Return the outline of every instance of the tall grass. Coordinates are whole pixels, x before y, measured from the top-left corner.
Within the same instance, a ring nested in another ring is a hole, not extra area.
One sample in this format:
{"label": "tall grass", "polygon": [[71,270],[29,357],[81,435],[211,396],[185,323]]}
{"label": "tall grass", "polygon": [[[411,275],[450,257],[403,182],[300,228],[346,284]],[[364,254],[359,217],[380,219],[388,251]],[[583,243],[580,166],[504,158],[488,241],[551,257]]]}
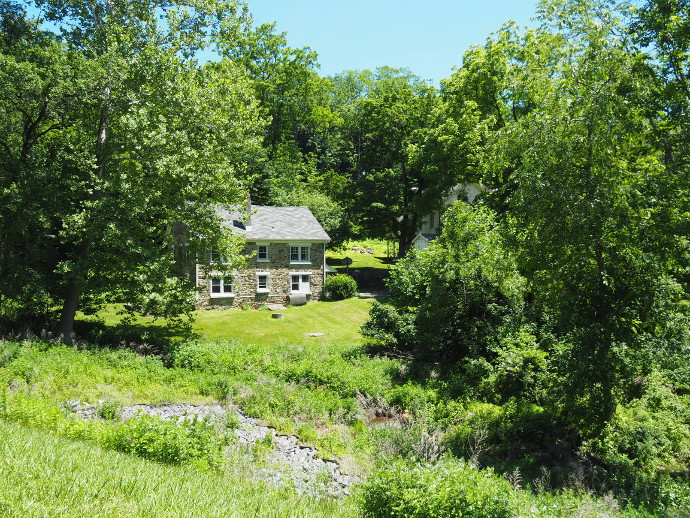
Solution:
{"label": "tall grass", "polygon": [[93,445],[55,437],[11,423],[0,421],[0,477],[3,486],[0,492],[0,516],[11,518],[87,516],[91,518],[102,517],[238,517],[338,517],[353,516],[355,512],[350,501],[320,500],[299,496],[290,490],[273,491],[262,483],[251,480],[239,473],[218,474],[202,473],[189,467],[164,465],[101,449]]}

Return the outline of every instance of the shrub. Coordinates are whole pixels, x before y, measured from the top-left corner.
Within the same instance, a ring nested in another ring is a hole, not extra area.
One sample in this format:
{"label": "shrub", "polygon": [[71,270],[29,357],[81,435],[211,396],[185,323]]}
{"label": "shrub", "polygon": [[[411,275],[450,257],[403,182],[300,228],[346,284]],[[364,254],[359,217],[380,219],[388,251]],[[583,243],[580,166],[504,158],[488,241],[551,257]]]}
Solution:
{"label": "shrub", "polygon": [[325,288],[329,298],[332,300],[342,300],[355,296],[358,290],[357,283],[351,276],[344,274],[336,274],[328,278],[325,284]]}
{"label": "shrub", "polygon": [[428,517],[441,518],[450,517],[477,518],[506,518],[511,516],[511,487],[506,480],[493,474],[490,470],[480,471],[468,462],[460,460],[443,459],[436,464],[415,465],[399,460],[389,467],[372,475],[363,485],[361,491],[361,506],[365,518],[424,518]]}
{"label": "shrub", "polygon": [[506,246],[494,214],[488,209],[460,203],[449,208],[444,217],[442,234],[425,250],[407,255],[392,268],[387,284],[391,293],[391,306],[384,308],[373,304],[369,320],[363,328],[363,334],[384,347],[394,346],[412,348],[417,354],[454,361],[464,357],[493,357],[503,329],[509,329],[522,319],[525,280],[520,275],[515,260]]}
{"label": "shrub", "polygon": [[409,313],[400,312],[394,306],[373,301],[370,311],[370,319],[362,325],[361,330],[362,335],[372,340],[383,347],[392,348],[410,349],[414,347],[415,339],[415,334],[414,315]]}
{"label": "shrub", "polygon": [[96,409],[97,415],[103,419],[108,420],[116,420],[122,418],[122,406],[118,403],[114,401],[109,400],[105,400],[99,402]]}
{"label": "shrub", "polygon": [[105,441],[105,446],[126,453],[132,453],[147,459],[170,464],[180,464],[193,461],[200,467],[204,464],[210,467],[219,467],[222,462],[222,447],[219,437],[213,427],[202,421],[197,420],[167,421],[155,416],[139,415],[112,429],[111,435]]}

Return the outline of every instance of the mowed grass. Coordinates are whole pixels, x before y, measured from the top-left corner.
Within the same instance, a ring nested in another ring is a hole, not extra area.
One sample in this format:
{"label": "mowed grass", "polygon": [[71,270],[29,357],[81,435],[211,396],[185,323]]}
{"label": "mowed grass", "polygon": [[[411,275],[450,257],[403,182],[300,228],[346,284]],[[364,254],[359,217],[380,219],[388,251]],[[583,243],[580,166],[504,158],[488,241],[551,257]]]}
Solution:
{"label": "mowed grass", "polygon": [[[367,320],[372,299],[360,298],[353,298],[344,301],[324,302],[311,302],[304,306],[289,306],[284,310],[273,312],[266,310],[202,310],[195,313],[196,321],[192,329],[206,340],[233,339],[246,344],[251,343],[261,345],[289,343],[305,345],[328,345],[345,344],[354,345],[361,342],[360,326]],[[278,319],[272,317],[272,313],[282,313],[283,317]],[[306,336],[315,333],[323,334],[323,336]]]}
{"label": "mowed grass", "polygon": [[[360,327],[367,319],[372,300],[368,298],[353,298],[341,301],[311,302],[304,306],[288,306],[286,309],[274,312],[266,309],[252,310],[229,309],[223,310],[199,310],[195,312],[192,331],[197,337],[208,341],[223,340],[235,340],[245,344],[272,345],[287,343],[309,346],[328,345],[357,345],[363,340],[359,331]],[[101,319],[106,326],[119,326],[123,318],[119,312],[121,306],[111,305],[93,317],[80,317],[84,320]],[[136,317],[133,322],[135,326],[157,328],[165,326],[165,321],[146,317]],[[282,313],[283,317],[278,319],[272,317],[272,313]],[[323,336],[307,336],[315,333]],[[182,339],[181,335],[173,338]]]}
{"label": "mowed grass", "polygon": [[[343,249],[335,250],[331,250],[327,249],[326,254],[327,264],[338,270],[339,273],[346,273],[347,268],[343,261],[346,258],[352,259],[352,263],[348,269],[389,269],[393,263],[393,259],[388,257],[389,253],[393,255],[392,250],[386,242],[381,240],[349,241]],[[374,250],[374,254],[363,253],[351,249],[354,247],[365,249],[370,248]]]}
{"label": "mowed grass", "polygon": [[155,517],[337,517],[354,516],[356,512],[351,501],[318,500],[299,496],[289,490],[273,491],[263,484],[233,473],[231,477],[200,472],[190,467],[170,466],[147,461],[128,455],[104,450],[91,444],[56,437],[12,423],[0,421],[0,480],[4,481],[0,495],[0,516],[9,518],[44,517]]}

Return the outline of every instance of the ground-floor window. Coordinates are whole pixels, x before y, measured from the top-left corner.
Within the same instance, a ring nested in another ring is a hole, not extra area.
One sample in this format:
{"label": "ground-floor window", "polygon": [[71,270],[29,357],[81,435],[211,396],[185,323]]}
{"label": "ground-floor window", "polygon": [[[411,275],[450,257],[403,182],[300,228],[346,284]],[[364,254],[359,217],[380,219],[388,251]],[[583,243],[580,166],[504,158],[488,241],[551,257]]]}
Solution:
{"label": "ground-floor window", "polygon": [[298,293],[311,293],[310,280],[310,275],[306,274],[292,274],[291,277],[291,291]]}
{"label": "ground-floor window", "polygon": [[269,275],[266,273],[261,273],[257,274],[257,291],[260,292],[268,292],[269,290]]}
{"label": "ground-floor window", "polygon": [[220,278],[212,278],[211,280],[210,291],[211,297],[227,297],[233,295],[233,284],[232,277],[227,276]]}

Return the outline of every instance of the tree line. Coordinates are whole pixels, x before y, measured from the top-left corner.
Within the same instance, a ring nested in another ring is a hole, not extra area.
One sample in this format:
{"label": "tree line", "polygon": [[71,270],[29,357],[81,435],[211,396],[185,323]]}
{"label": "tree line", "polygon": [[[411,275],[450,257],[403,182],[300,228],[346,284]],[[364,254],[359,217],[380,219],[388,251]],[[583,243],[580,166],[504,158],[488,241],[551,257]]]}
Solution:
{"label": "tree line", "polygon": [[[656,317],[628,315],[625,325],[613,321],[634,306],[661,311],[652,283],[674,300],[683,298],[687,284],[688,66],[688,3],[680,0],[649,1],[640,7],[606,1],[540,1],[535,30],[508,24],[465,53],[458,68],[436,88],[409,71],[383,67],[373,71],[345,71],[330,78],[318,75],[318,55],[309,48],[293,48],[273,24],[254,25],[245,5],[232,1],[81,2],[68,0],[0,1],[0,151],[1,214],[0,301],[4,315],[46,314],[61,306],[60,333],[69,337],[75,310],[96,307],[108,298],[135,302],[149,312],[168,316],[191,304],[190,283],[180,275],[173,257],[170,227],[181,222],[189,229],[185,253],[196,254],[211,246],[237,258],[238,242],[219,231],[212,208],[219,203],[235,203],[249,193],[257,204],[308,205],[337,243],[353,237],[395,238],[407,252],[423,215],[441,207],[442,197],[455,185],[473,182],[485,186],[481,204],[491,211],[520,272],[541,302],[561,315],[561,325],[589,329],[590,336],[648,325]],[[206,63],[197,57],[205,49],[213,49],[219,59]]]}

